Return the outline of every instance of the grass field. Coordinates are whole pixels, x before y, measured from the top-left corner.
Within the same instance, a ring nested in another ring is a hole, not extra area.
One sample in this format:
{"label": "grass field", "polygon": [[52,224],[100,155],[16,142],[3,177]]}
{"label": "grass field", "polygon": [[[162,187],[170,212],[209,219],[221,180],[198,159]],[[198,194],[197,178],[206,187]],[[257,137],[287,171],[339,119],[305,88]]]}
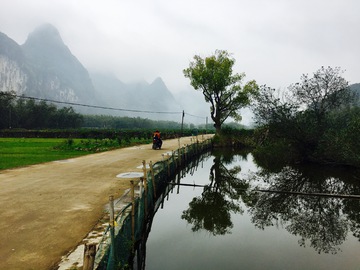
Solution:
{"label": "grass field", "polygon": [[65,159],[84,155],[128,146],[143,143],[147,143],[150,141],[132,141],[121,144],[118,141],[106,139],[102,140],[77,139],[33,138],[0,138],[0,170],[36,164],[52,161]]}

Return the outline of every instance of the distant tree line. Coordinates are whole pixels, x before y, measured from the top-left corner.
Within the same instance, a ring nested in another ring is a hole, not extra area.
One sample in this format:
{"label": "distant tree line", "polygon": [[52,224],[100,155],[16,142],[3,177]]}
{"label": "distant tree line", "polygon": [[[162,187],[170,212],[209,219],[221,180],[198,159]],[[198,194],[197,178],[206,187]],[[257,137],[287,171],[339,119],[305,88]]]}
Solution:
{"label": "distant tree line", "polygon": [[[157,129],[162,130],[166,130],[196,129],[196,126],[192,124],[183,126],[179,123],[174,121],[157,121],[138,117],[134,118],[130,117],[123,117],[107,115],[85,115],[77,113],[72,107],[58,107],[52,104],[42,101],[17,97],[14,92],[0,92],[0,129],[26,129],[30,130],[53,129],[77,129],[81,128],[94,129],[111,129],[134,130],[138,129],[145,130]],[[204,125],[197,128],[206,129]]]}
{"label": "distant tree line", "polygon": [[137,117],[136,118],[128,117],[122,117],[107,115],[83,115],[83,119],[82,126],[88,128],[103,128],[126,129],[181,129],[181,123],[173,121],[154,121],[154,120]]}
{"label": "distant tree line", "polygon": [[0,92],[0,129],[22,128],[25,129],[41,129],[48,128],[52,129],[67,128],[79,128],[83,122],[83,115],[76,113],[72,107],[65,107],[59,108],[52,104],[49,104],[44,101],[39,102],[32,99],[27,99],[17,98],[13,92]]}
{"label": "distant tree line", "polygon": [[[129,143],[133,139],[142,141],[151,140],[155,129],[125,129],[127,130],[119,129],[92,129],[80,128],[78,129],[46,129],[36,130],[14,129],[8,129],[0,130],[0,137],[3,138],[65,138],[72,139],[77,138],[81,139],[110,140],[117,140],[119,143],[124,142]],[[161,137],[164,139],[171,139],[178,138],[182,136],[190,136],[200,134],[206,134],[206,131],[201,129],[195,134],[193,129],[185,129],[182,131],[178,129],[161,129]]]}

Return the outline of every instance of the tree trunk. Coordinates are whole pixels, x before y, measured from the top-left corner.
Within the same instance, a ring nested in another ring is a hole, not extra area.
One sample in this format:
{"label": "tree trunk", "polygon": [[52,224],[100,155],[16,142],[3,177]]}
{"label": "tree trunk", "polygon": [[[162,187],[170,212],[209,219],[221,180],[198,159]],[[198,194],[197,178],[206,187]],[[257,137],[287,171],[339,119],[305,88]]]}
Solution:
{"label": "tree trunk", "polygon": [[220,135],[221,133],[221,124],[217,123],[215,123],[214,126],[216,130],[216,135]]}

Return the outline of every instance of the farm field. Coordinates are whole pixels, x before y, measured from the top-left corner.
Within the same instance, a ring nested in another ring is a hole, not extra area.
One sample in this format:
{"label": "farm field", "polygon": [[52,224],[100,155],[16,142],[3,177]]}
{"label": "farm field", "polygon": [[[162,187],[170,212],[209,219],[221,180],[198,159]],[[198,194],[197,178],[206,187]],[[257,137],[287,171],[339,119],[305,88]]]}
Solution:
{"label": "farm field", "polygon": [[0,138],[0,170],[18,167],[52,161],[57,160],[66,159],[72,157],[80,156],[86,154],[85,152],[75,151],[69,151],[57,150],[53,148],[62,143],[64,139],[22,138]]}
{"label": "farm field", "polygon": [[133,139],[128,142],[121,144],[115,140],[105,139],[100,140],[92,139],[75,139],[53,138],[0,138],[0,170],[19,167],[53,161],[66,159],[109,150],[150,142],[149,141],[143,140]]}

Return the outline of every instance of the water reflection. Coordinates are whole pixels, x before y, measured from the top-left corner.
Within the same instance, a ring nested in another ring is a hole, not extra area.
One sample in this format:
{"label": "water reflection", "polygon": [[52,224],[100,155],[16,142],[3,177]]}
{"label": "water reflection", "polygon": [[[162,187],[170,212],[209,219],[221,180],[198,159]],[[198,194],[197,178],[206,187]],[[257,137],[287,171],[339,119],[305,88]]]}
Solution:
{"label": "water reflection", "polygon": [[189,204],[189,208],[183,212],[181,218],[192,224],[192,231],[195,232],[201,230],[205,230],[209,232],[213,235],[223,235],[231,232],[233,225],[231,218],[231,213],[241,213],[244,211],[240,206],[240,198],[247,195],[247,191],[249,187],[248,181],[239,179],[237,176],[241,170],[240,166],[236,166],[228,169],[226,165],[233,163],[235,156],[231,154],[217,151],[213,153],[214,159],[210,171],[209,184],[205,185],[200,196],[193,198]]}
{"label": "water reflection", "polygon": [[[358,171],[338,168],[334,169],[314,167],[295,167],[283,166],[275,169],[265,166],[259,166],[257,160],[251,153],[218,152],[206,156],[193,170],[187,168],[185,173],[180,173],[181,177],[169,185],[169,192],[164,193],[161,205],[154,218],[154,223],[147,226],[149,234],[144,237],[143,252],[139,254],[145,260],[146,253],[146,269],[205,269],[209,270],[224,269],[357,269],[360,262],[358,257],[360,230],[359,200],[333,197],[294,195],[288,192],[307,193],[360,194]],[[261,192],[257,189],[275,190],[279,193]]]}
{"label": "water reflection", "polygon": [[[241,204],[245,204],[251,217],[251,221],[257,228],[264,229],[271,226],[280,226],[299,238],[298,242],[300,246],[310,246],[319,253],[336,253],[340,250],[339,246],[345,241],[349,231],[360,240],[360,200],[347,197],[352,195],[360,194],[360,186],[356,176],[359,171],[351,170],[322,168],[311,166],[297,168],[288,166],[274,172],[269,168],[260,168],[246,177],[240,175],[241,170],[240,166],[229,165],[236,163],[236,159],[247,159],[248,153],[235,154],[226,152],[213,152],[214,157],[209,176],[209,183],[204,186],[201,196],[194,197],[190,203],[188,209],[184,210],[181,217],[192,225],[192,231],[206,230],[213,235],[222,235],[230,233],[233,226],[231,214],[235,213],[242,214],[244,210]],[[314,194],[338,195],[334,197],[314,196]],[[259,190],[268,191],[277,191],[275,192],[259,192]]]}
{"label": "water reflection", "polygon": [[[338,247],[346,238],[349,228],[346,217],[342,213],[343,204],[343,199],[335,198],[328,198],[316,196],[296,196],[285,193],[257,193],[253,192],[253,205],[249,210],[252,222],[259,228],[263,229],[266,227],[281,224],[291,233],[300,237],[299,244],[305,247],[306,241],[310,242],[310,246],[319,252],[326,252],[337,253]],[[311,181],[300,172],[290,167],[286,167],[278,173],[263,175],[261,172],[254,175],[251,181],[263,181],[269,185],[269,189],[278,191],[310,193],[340,193],[343,185],[338,179],[332,178],[321,181]]]}

